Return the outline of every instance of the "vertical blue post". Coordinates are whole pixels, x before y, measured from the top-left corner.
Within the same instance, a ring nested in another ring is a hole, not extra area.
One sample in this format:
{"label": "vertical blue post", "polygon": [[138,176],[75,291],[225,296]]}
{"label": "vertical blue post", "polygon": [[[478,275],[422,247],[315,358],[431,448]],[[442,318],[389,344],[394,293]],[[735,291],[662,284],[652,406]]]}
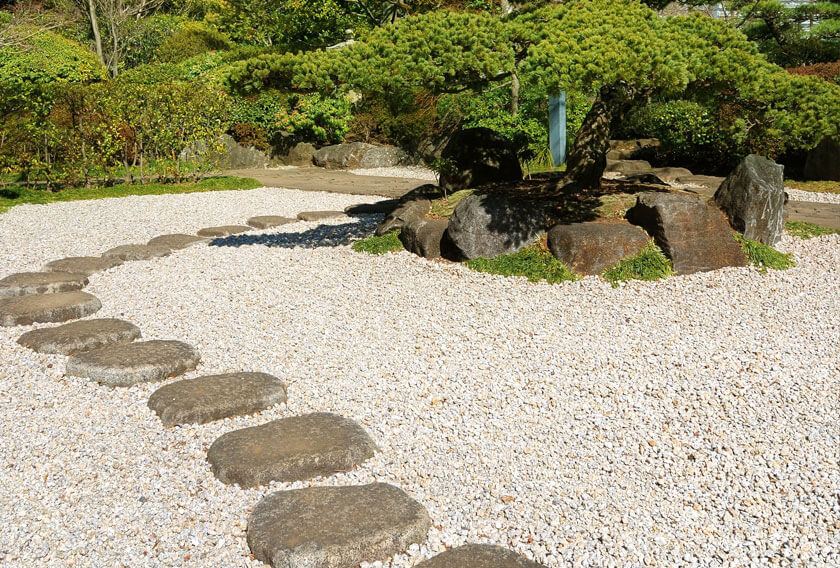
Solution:
{"label": "vertical blue post", "polygon": [[567,144],[566,135],[566,91],[561,91],[558,97],[549,97],[549,141],[551,154],[554,166],[558,167],[566,161],[566,148]]}

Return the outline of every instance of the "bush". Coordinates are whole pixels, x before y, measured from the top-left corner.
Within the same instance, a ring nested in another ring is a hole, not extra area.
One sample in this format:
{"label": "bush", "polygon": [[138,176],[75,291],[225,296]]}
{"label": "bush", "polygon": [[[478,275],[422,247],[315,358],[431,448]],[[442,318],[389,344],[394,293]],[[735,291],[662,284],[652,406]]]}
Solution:
{"label": "bush", "polygon": [[157,14],[137,21],[128,35],[123,64],[126,68],[132,68],[142,64],[147,64],[153,61],[156,53],[162,43],[175,33],[189,21],[184,16],[169,14]]}
{"label": "bush", "polygon": [[602,276],[615,287],[622,281],[635,280],[651,281],[665,278],[673,274],[673,269],[670,261],[652,241],[638,253],[632,257],[622,260],[615,266],[605,271]]}
{"label": "bush", "polygon": [[156,50],[155,57],[160,62],[179,62],[204,53],[219,50],[226,50],[231,48],[232,44],[227,36],[199,22],[189,22],[164,40]]}
{"label": "bush", "polygon": [[345,134],[349,131],[352,118],[351,110],[349,101],[345,98],[327,97],[317,94],[299,96],[295,95],[289,98],[289,109],[282,108],[278,114],[276,124],[278,128],[290,134],[294,141],[306,141],[316,143],[338,143],[342,141]]}
{"label": "bush", "polygon": [[480,258],[466,261],[465,265],[473,270],[506,276],[525,276],[530,282],[544,281],[554,283],[577,280],[577,276],[572,273],[565,264],[555,258],[549,251],[538,245],[533,245],[522,249],[516,253],[498,256],[492,259]]}

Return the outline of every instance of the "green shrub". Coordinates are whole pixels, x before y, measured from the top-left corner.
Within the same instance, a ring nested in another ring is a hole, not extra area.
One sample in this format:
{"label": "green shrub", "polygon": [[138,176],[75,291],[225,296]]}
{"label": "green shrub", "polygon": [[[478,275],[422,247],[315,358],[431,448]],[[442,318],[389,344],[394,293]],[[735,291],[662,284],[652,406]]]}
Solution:
{"label": "green shrub", "polygon": [[651,240],[641,251],[632,257],[624,259],[613,267],[605,271],[602,276],[615,287],[622,281],[634,280],[642,280],[651,281],[665,278],[674,274],[671,262]]}
{"label": "green shrub", "polygon": [[735,238],[746,254],[750,263],[751,264],[760,268],[762,272],[766,272],[767,268],[771,268],[777,270],[784,270],[796,266],[790,254],[782,253],[771,247],[754,240],[748,239],[736,233]]}
{"label": "green shrub", "polygon": [[127,69],[152,62],[158,49],[165,40],[174,34],[189,21],[185,16],[170,14],[155,14],[135,22],[133,28],[129,30],[126,40],[126,46],[123,64]]}
{"label": "green shrub", "polygon": [[370,254],[379,255],[391,252],[395,252],[404,249],[402,242],[399,239],[399,231],[394,231],[382,236],[371,236],[353,243],[352,249],[357,252],[362,252]]}
{"label": "green shrub", "polygon": [[556,259],[550,252],[537,245],[533,245],[522,249],[516,253],[498,256],[492,259],[480,258],[469,260],[463,264],[473,270],[506,276],[525,276],[530,282],[544,281],[554,283],[577,280],[577,276],[572,273],[565,264]]}
{"label": "green shrub", "polygon": [[227,36],[199,22],[189,22],[165,39],[156,50],[155,56],[158,61],[165,62],[179,62],[204,53],[212,51],[230,49],[232,44]]}
{"label": "green shrub", "polygon": [[285,108],[281,109],[277,117],[276,126],[291,135],[296,140],[318,143],[338,143],[342,141],[345,134],[349,131],[352,115],[349,101],[344,98],[328,97],[316,94],[289,97],[289,111]]}
{"label": "green shrub", "polygon": [[799,221],[788,221],[785,226],[786,230],[793,236],[804,239],[808,239],[820,236],[835,234],[840,234],[840,230],[825,227],[810,223]]}

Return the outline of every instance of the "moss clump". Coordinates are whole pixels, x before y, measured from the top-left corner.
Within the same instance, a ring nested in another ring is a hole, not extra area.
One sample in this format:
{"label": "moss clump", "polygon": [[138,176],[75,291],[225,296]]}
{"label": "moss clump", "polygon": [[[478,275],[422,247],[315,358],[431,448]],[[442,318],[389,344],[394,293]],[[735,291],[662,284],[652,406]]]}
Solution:
{"label": "moss clump", "polygon": [[385,253],[398,251],[404,248],[402,242],[398,239],[399,231],[394,231],[382,236],[373,236],[357,241],[352,245],[352,249],[357,252],[362,252],[370,254],[380,255]]}
{"label": "moss clump", "polygon": [[460,201],[473,193],[473,190],[466,189],[457,191],[446,197],[434,200],[431,203],[430,216],[438,218],[445,218],[451,216],[455,208]]}
{"label": "moss clump", "polygon": [[531,282],[543,281],[554,283],[577,280],[577,276],[570,271],[567,266],[558,260],[546,249],[536,245],[532,245],[512,254],[498,256],[492,259],[480,258],[466,261],[465,265],[473,270],[506,276],[524,276]]}
{"label": "moss clump", "polygon": [[750,263],[760,268],[762,272],[766,272],[767,268],[771,268],[777,270],[785,270],[797,265],[790,254],[782,253],[771,247],[750,239],[745,238],[740,234],[736,233],[735,238],[746,254]]}
{"label": "moss clump", "polygon": [[810,223],[799,221],[791,221],[786,223],[785,228],[792,236],[798,237],[804,239],[808,239],[820,236],[834,234],[840,234],[840,231],[831,228],[825,227]]}
{"label": "moss clump", "polygon": [[642,280],[649,281],[661,279],[673,275],[672,263],[651,240],[640,252],[633,256],[622,260],[613,267],[607,270],[601,275],[615,287],[622,281],[633,280]]}

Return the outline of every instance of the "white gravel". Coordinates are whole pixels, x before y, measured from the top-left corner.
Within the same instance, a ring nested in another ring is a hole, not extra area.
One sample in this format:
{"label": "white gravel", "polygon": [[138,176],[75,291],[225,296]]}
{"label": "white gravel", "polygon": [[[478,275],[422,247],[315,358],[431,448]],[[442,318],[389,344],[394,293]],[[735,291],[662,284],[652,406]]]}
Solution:
{"label": "white gravel", "polygon": [[[461,266],[425,261],[405,252],[377,257],[353,253],[347,246],[314,246],[326,237],[339,244],[345,231],[368,232],[376,219],[331,219],[332,228],[306,222],[220,240],[225,246],[197,246],[151,261],[129,263],[93,277],[88,290],[104,302],[99,316],[119,316],[139,325],[146,337],[189,341],[203,353],[203,365],[187,376],[238,370],[265,371],[289,381],[289,403],[256,416],[164,430],[145,403],[158,384],[114,390],[62,375],[64,357],[36,354],[14,343],[29,328],[0,328],[0,564],[7,566],[253,566],[244,537],[247,516],[262,495],[276,489],[309,485],[277,483],[259,490],[242,490],[216,482],[205,460],[206,448],[223,432],[294,414],[324,409],[357,419],[383,451],[353,472],[311,482],[316,485],[387,481],[401,486],[429,509],[434,525],[426,544],[385,564],[406,568],[446,547],[469,542],[497,542],[551,566],[839,566],[840,557],[840,235],[781,242],[800,264],[787,272],[734,269],[613,288],[595,278],[553,286],[471,272]],[[337,209],[362,197],[275,190],[256,190],[16,207],[0,217],[0,274],[33,267],[68,254],[93,254],[122,242],[142,241],[155,234],[237,222],[255,214],[291,215],[306,209]]]}
{"label": "white gravel", "polygon": [[438,179],[437,173],[432,169],[421,166],[402,166],[398,167],[367,168],[351,169],[346,172],[356,175],[365,176],[390,177],[424,180],[436,183]]}
{"label": "white gravel", "polygon": [[831,203],[840,204],[840,194],[825,192],[815,192],[798,190],[786,187],[785,190],[788,194],[790,200],[823,203]]}

